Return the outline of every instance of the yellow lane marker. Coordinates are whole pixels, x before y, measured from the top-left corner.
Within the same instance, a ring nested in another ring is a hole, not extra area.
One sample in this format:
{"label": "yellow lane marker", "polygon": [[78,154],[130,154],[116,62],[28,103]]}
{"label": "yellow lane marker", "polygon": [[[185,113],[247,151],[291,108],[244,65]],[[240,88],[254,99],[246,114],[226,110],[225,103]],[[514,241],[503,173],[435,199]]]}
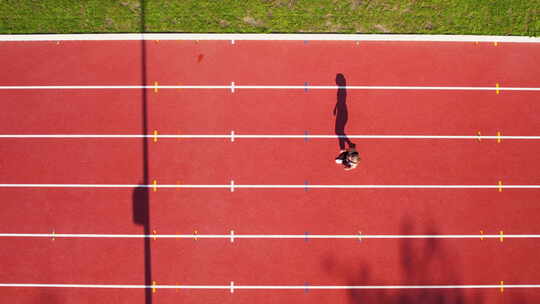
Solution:
{"label": "yellow lane marker", "polygon": [[500,90],[499,91],[500,86],[499,83],[496,83],[496,94],[499,94]]}
{"label": "yellow lane marker", "polygon": [[[179,83],[178,86],[181,86],[183,84]],[[178,88],[178,90],[181,90],[183,88]]]}
{"label": "yellow lane marker", "polygon": [[498,190],[500,192],[504,191],[503,190],[503,184],[501,180],[498,181],[498,187],[499,185]]}
{"label": "yellow lane marker", "polygon": [[158,140],[158,132],[159,131],[155,130],[153,132],[153,142],[157,142]]}
{"label": "yellow lane marker", "polygon": [[154,83],[154,92],[157,93],[158,93],[158,88],[159,90],[158,86],[158,82],[156,80]]}
{"label": "yellow lane marker", "polygon": [[157,236],[157,231],[156,230],[152,230],[152,232],[154,236],[153,237],[154,241],[157,240],[156,234]]}
{"label": "yellow lane marker", "polygon": [[156,192],[157,190],[157,180],[153,180],[152,185],[153,191]]}
{"label": "yellow lane marker", "polygon": [[156,281],[152,281],[152,293],[156,293],[157,289],[155,286],[156,286]]}
{"label": "yellow lane marker", "polygon": [[496,40],[494,43],[494,46],[498,46],[498,42]]}
{"label": "yellow lane marker", "polygon": [[500,242],[503,242],[504,240],[504,235],[503,231],[500,231]]}
{"label": "yellow lane marker", "polygon": [[482,240],[484,239],[483,236],[484,233],[483,230],[480,230],[480,234],[483,235],[479,238]]}
{"label": "yellow lane marker", "polygon": [[501,143],[502,139],[501,138],[502,135],[500,131],[498,131],[497,134],[497,143]]}
{"label": "yellow lane marker", "polygon": [[198,236],[198,230],[194,230],[193,235],[194,233],[194,240],[197,241],[198,239],[197,234]]}
{"label": "yellow lane marker", "polygon": [[[179,284],[180,283],[176,282],[176,286],[179,286]],[[175,291],[178,292],[178,288],[175,288]]]}
{"label": "yellow lane marker", "polygon": [[500,281],[500,286],[501,284],[500,291],[502,294],[504,291],[504,281]]}
{"label": "yellow lane marker", "polygon": [[52,235],[52,241],[56,240],[55,239],[55,231],[53,228]]}
{"label": "yellow lane marker", "polygon": [[181,187],[181,182],[179,181],[177,181],[177,186],[178,184],[177,190],[180,190],[181,189],[180,185]]}
{"label": "yellow lane marker", "polygon": [[358,238],[361,243],[362,240],[362,231],[358,231],[359,237]]}
{"label": "yellow lane marker", "polygon": [[482,140],[481,136],[482,136],[480,131],[477,132],[478,136],[478,139],[477,139],[480,143]]}

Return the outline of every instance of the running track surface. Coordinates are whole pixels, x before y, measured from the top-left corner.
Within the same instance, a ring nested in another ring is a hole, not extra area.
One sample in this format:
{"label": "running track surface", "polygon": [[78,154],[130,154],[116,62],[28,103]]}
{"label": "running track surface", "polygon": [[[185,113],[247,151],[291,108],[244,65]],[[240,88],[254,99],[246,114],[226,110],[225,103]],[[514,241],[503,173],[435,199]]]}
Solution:
{"label": "running track surface", "polygon": [[[0,238],[0,283],[87,284],[146,284],[149,277],[159,285],[228,285],[231,280],[237,285],[419,285],[540,284],[539,239],[371,239],[362,240],[272,239],[162,239]],[[52,233],[137,234],[154,231],[159,234],[228,234],[231,229],[238,234],[446,234],[532,234],[540,234],[539,190],[535,189],[391,189],[368,190],[348,189],[262,189],[161,189],[149,192],[149,218],[143,228],[134,211],[139,189],[81,189],[1,188],[0,233]],[[536,140],[376,140],[355,140],[363,160],[357,169],[346,173],[332,162],[339,150],[336,139],[183,139],[144,140],[140,139],[0,139],[0,184],[139,184],[155,180],[160,184],[262,184],[296,184],[453,185],[540,184],[540,143]],[[337,73],[343,73],[349,85],[435,86],[540,87],[540,44],[449,42],[404,42],[238,41],[234,44],[228,41],[54,41],[50,42],[1,42],[0,86],[45,85],[228,85],[233,81],[238,85],[333,85]],[[0,133],[5,134],[140,134],[157,130],[162,134],[272,134],[333,134],[336,90],[182,90],[1,90]],[[540,135],[540,92],[347,90],[348,120],[346,134],[476,135],[479,130],[484,135]],[[236,290],[159,290],[149,295],[140,289],[27,288],[1,287],[1,302],[22,303],[376,303],[534,303],[540,301],[540,289],[476,289],[424,290],[294,290],[286,291]]]}

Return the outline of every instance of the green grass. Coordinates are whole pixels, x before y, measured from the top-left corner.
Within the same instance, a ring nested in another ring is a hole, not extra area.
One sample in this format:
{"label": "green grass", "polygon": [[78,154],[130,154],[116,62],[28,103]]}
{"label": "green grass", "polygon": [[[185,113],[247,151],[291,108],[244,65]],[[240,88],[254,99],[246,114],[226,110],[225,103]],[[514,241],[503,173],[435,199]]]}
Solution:
{"label": "green grass", "polygon": [[540,0],[234,0],[48,0],[0,0],[0,33],[78,33],[129,32],[164,32],[269,33],[273,32],[286,33],[302,32],[369,33],[471,34],[494,35],[517,35],[540,36]]}

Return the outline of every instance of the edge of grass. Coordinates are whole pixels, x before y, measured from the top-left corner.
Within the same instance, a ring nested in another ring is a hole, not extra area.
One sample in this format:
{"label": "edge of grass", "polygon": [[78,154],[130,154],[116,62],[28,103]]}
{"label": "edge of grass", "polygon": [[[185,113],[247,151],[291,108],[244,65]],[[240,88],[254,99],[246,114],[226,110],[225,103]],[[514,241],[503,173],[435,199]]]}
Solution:
{"label": "edge of grass", "polygon": [[428,34],[540,36],[540,0],[534,0],[375,0],[245,0],[241,1],[229,0],[214,1],[210,0],[115,0],[0,0],[0,34],[73,33],[141,33],[141,15],[144,8],[145,26],[144,32],[155,33],[324,33],[398,34]]}

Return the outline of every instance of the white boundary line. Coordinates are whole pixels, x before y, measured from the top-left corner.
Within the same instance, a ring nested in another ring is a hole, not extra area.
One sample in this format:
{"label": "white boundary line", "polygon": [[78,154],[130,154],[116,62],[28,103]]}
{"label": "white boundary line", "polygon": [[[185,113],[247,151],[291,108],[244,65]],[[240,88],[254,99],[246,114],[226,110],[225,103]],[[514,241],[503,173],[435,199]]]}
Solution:
{"label": "white boundary line", "polygon": [[145,135],[143,134],[0,134],[0,139],[5,138],[23,139],[28,138],[40,138],[45,139],[49,138],[62,139],[77,139],[90,138],[111,139],[109,138],[122,139],[155,138],[160,139],[229,139],[233,142],[238,139],[332,139],[342,138],[361,139],[423,139],[476,140],[480,139],[507,140],[539,140],[540,136],[511,136],[503,135],[499,136],[469,135],[345,135],[310,135],[304,134],[300,135],[264,134],[237,134],[234,130],[229,134],[156,134],[158,135],[150,134]]}
{"label": "white boundary line", "polygon": [[501,42],[524,43],[540,43],[540,37],[512,36],[492,36],[470,35],[402,35],[388,34],[384,35],[378,34],[194,34],[172,33],[134,33],[132,34],[47,34],[23,35],[0,35],[0,41],[93,41],[140,40],[226,40],[237,41],[254,40],[273,41],[277,40],[298,41],[392,41],[417,42]]}
{"label": "white boundary line", "polygon": [[[295,90],[305,90],[305,86],[297,85],[236,85],[233,81],[230,85],[139,85],[49,85],[13,86],[0,86],[0,90],[91,90],[112,89],[116,90],[121,89],[134,89],[138,90],[143,89],[164,89],[215,89],[230,90],[233,94],[236,90],[243,89],[257,89],[280,90],[288,89]],[[309,86],[309,89],[320,90],[335,90],[339,89],[358,90],[431,90],[454,91],[540,91],[540,87],[499,87],[495,86],[491,87],[469,86],[342,86],[323,85],[319,86]]]}
{"label": "white boundary line", "polygon": [[[131,238],[150,238],[155,239],[159,238],[166,239],[229,239],[231,243],[236,239],[306,239],[306,234],[288,234],[284,235],[278,234],[238,234],[231,230],[229,234],[151,234],[147,235],[143,234],[74,234],[66,233],[67,234],[58,233],[0,233],[0,237],[11,238]],[[533,238],[540,238],[540,234],[491,234],[463,235],[456,234],[442,235],[367,235],[363,234],[349,235],[315,235],[309,234],[308,239],[476,239],[491,238],[495,239],[508,238],[524,239]]]}
{"label": "white boundary line", "polygon": [[[304,189],[394,189],[500,189],[540,189],[540,185],[449,185],[342,185],[320,185],[312,184],[282,185],[260,184],[246,185],[248,184],[234,184],[234,189]],[[178,188],[207,189],[231,189],[231,184],[148,184],[144,185],[130,184],[0,184],[0,188],[156,188]]]}
{"label": "white boundary line", "polygon": [[23,283],[0,283],[0,287],[28,287],[67,288],[97,288],[120,289],[208,289],[227,290],[231,291],[231,287],[235,290],[307,290],[339,290],[362,289],[492,289],[515,288],[540,288],[540,284],[504,284],[482,285],[308,285],[310,286],[302,285],[235,285],[234,283],[227,285],[135,285],[97,284],[45,284]]}

